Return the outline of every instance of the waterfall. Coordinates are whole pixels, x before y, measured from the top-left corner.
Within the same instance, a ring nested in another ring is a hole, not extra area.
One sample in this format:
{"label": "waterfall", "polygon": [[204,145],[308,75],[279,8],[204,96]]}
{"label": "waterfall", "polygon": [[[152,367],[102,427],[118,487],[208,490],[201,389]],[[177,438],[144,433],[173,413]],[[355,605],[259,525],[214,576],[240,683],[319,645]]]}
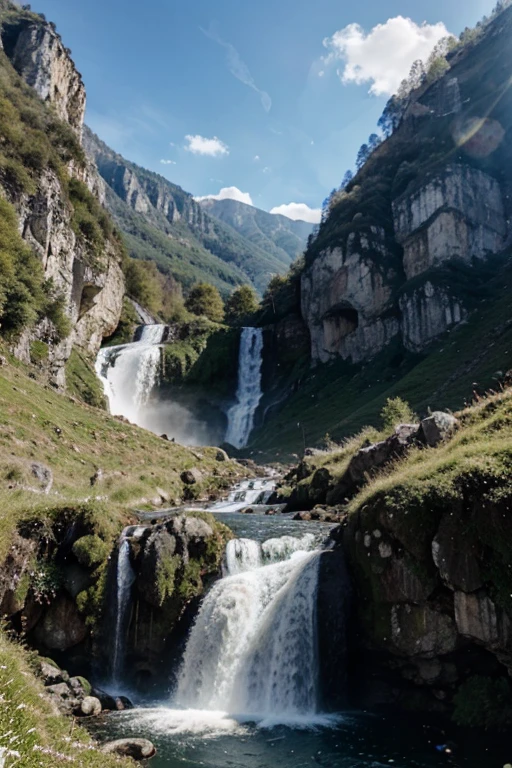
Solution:
{"label": "waterfall", "polygon": [[187,644],[174,702],[179,707],[193,710],[222,711],[263,719],[281,718],[287,720],[314,715],[317,708],[317,684],[316,601],[320,555],[319,551],[312,551],[314,537],[306,536],[291,543],[291,536],[279,545],[277,539],[263,544],[247,539],[229,542],[226,555],[226,576],[215,585],[204,599]]}
{"label": "waterfall", "polygon": [[256,505],[266,505],[276,488],[275,482],[268,480],[248,480],[240,482],[230,493],[227,501],[215,503],[208,508],[212,511],[228,513],[235,512],[246,507]]}
{"label": "waterfall", "polygon": [[142,329],[139,341],[123,345],[101,349],[96,360],[96,371],[103,384],[105,393],[109,401],[111,414],[127,417],[131,422],[144,426],[141,412],[148,402],[159,372],[161,356],[160,346],[166,331],[166,325],[145,325]]}
{"label": "waterfall", "polygon": [[236,396],[237,402],[230,409],[228,413],[228,427],[225,439],[228,443],[239,449],[246,447],[254,425],[254,417],[262,396],[261,383],[262,354],[263,350],[263,331],[259,328],[243,328],[240,343],[238,378],[238,386]]}
{"label": "waterfall", "polygon": [[130,526],[122,532],[119,542],[117,569],[117,586],[115,631],[112,656],[112,679],[115,684],[119,684],[123,669],[125,641],[128,628],[131,589],[136,577],[130,562],[130,537],[139,538],[145,530],[144,526]]}

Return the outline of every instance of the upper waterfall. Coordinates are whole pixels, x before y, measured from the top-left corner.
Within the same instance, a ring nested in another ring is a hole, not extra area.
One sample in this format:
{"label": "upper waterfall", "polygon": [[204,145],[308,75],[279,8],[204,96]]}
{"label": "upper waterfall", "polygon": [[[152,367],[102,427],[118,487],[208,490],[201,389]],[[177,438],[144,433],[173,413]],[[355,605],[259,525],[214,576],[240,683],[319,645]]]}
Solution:
{"label": "upper waterfall", "polygon": [[112,414],[127,417],[131,422],[144,426],[140,411],[148,402],[159,372],[161,356],[160,345],[164,338],[168,326],[155,324],[142,326],[139,341],[128,344],[101,349],[96,360],[96,371],[103,384]]}
{"label": "upper waterfall", "polygon": [[228,443],[239,449],[246,447],[254,425],[254,417],[263,394],[261,388],[262,372],[263,332],[262,328],[243,328],[240,343],[238,382],[236,397],[237,402],[230,409],[228,413],[228,427],[225,439]]}

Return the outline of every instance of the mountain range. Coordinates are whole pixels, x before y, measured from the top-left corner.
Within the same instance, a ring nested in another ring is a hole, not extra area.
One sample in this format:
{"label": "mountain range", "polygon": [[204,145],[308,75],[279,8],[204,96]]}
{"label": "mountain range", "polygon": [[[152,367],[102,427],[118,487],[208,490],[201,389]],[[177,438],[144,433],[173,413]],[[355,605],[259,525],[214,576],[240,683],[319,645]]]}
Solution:
{"label": "mountain range", "polygon": [[122,233],[131,256],[140,259],[154,261],[163,272],[170,273],[186,290],[197,281],[206,281],[216,286],[224,296],[229,294],[234,287],[246,283],[251,284],[259,294],[263,293],[273,275],[285,273],[296,256],[303,252],[312,227],[305,222],[298,222],[233,201],[196,201],[193,196],[158,174],[137,166],[112,150],[89,129],[84,127],[83,144],[89,159],[95,163],[105,184],[105,202]]}

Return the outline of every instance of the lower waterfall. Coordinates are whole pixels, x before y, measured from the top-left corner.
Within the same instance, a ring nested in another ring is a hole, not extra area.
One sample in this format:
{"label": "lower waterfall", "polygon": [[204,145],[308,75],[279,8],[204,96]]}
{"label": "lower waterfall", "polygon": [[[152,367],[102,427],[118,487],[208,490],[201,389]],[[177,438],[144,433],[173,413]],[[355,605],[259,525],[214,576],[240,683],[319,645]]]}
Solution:
{"label": "lower waterfall", "polygon": [[122,532],[119,542],[116,583],[117,587],[116,598],[116,610],[115,631],[112,650],[111,675],[113,683],[119,686],[122,676],[124,663],[125,639],[129,617],[131,590],[136,578],[130,562],[130,537],[138,538],[145,530],[143,526],[130,526]]}
{"label": "lower waterfall", "polygon": [[288,536],[261,543],[246,539],[229,541],[226,556],[226,576],[211,589],[201,607],[187,644],[173,705],[185,709],[208,711],[223,711],[257,720],[277,718],[287,720],[315,715],[317,710],[317,648],[316,605],[320,552],[314,549],[315,536],[306,535],[300,539]]}
{"label": "lower waterfall", "polygon": [[113,415],[123,416],[138,425],[144,426],[141,411],[148,402],[159,372],[161,356],[160,346],[166,333],[167,325],[149,325],[143,326],[139,340],[128,344],[101,349],[96,360],[96,372],[102,383]]}
{"label": "lower waterfall", "polygon": [[246,447],[254,425],[254,417],[262,396],[261,383],[261,378],[263,343],[263,330],[259,328],[243,328],[240,343],[238,381],[236,397],[237,402],[230,409],[228,413],[228,426],[225,441],[238,449]]}

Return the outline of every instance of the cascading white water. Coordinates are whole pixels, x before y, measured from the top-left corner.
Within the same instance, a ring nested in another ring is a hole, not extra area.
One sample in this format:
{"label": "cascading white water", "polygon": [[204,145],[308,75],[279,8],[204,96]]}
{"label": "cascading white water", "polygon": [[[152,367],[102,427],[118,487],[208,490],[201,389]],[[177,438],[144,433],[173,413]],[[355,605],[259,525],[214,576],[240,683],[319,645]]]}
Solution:
{"label": "cascading white water", "polygon": [[276,488],[275,482],[268,479],[263,480],[245,480],[238,484],[230,493],[227,501],[219,502],[210,506],[209,509],[214,512],[218,512],[231,513],[252,505],[266,505]]}
{"label": "cascading white water", "polygon": [[262,396],[261,383],[262,373],[263,332],[261,328],[243,328],[240,343],[238,378],[238,386],[236,396],[237,403],[231,407],[228,413],[228,427],[225,438],[226,442],[239,449],[246,447],[254,425],[254,417]]}
{"label": "cascading white water", "polygon": [[124,657],[125,639],[127,628],[128,613],[130,602],[131,589],[136,577],[130,562],[130,537],[140,537],[145,529],[143,526],[130,526],[124,529],[119,540],[119,544],[117,568],[117,590],[115,631],[112,658],[112,680],[115,684],[119,684],[123,667]]}
{"label": "cascading white water", "polygon": [[[229,542],[226,557],[227,575],[212,588],[203,603],[188,641],[175,697],[177,707],[195,710],[222,711],[264,720],[275,717],[286,720],[316,714],[316,597],[320,556],[319,551],[309,551],[314,545],[314,537],[306,536],[292,544],[289,536],[281,546],[277,539],[262,545],[247,539]],[[269,559],[278,558],[279,550],[284,560],[267,564]]]}
{"label": "cascading white water", "polygon": [[157,378],[161,359],[160,345],[164,337],[166,329],[166,325],[143,325],[139,341],[133,343],[101,349],[96,360],[96,372],[103,384],[105,393],[109,401],[111,414],[124,416],[132,422],[144,426],[141,410],[148,402]]}

